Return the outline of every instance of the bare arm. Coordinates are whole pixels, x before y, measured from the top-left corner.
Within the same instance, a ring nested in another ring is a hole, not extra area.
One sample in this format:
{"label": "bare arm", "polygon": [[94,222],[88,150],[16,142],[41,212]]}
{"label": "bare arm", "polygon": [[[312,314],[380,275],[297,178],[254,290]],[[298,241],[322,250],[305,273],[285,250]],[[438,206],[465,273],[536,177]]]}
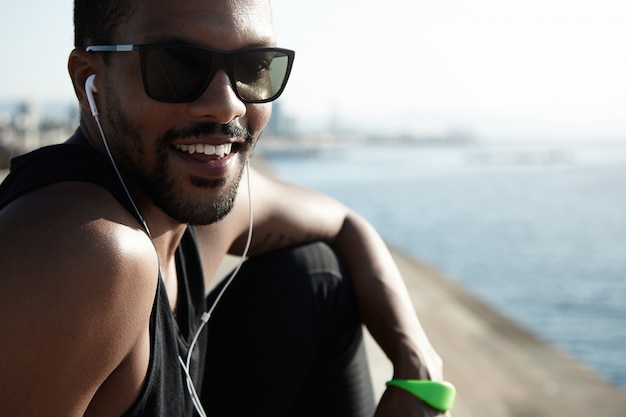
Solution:
{"label": "bare arm", "polygon": [[[0,213],[0,258],[2,262],[0,279],[0,415],[21,416],[41,415],[58,416],[109,415],[94,409],[101,398],[101,387],[125,371],[121,365],[132,356],[135,366],[140,366],[139,353],[143,344],[149,348],[145,333],[156,285],[156,259],[153,251],[145,250],[149,241],[137,231],[100,217],[91,216],[91,208],[102,207],[113,198],[100,191],[93,192],[95,187],[67,190],[67,185],[55,185],[55,193],[37,192],[17,200]],[[112,415],[120,415],[134,402],[133,389],[138,390],[143,382],[145,371],[125,373],[126,392],[107,402],[105,410]],[[128,214],[113,211],[113,217],[123,221]],[[149,294],[130,298],[128,294]]]}
{"label": "bare arm", "polygon": [[[334,247],[344,261],[352,278],[362,318],[369,331],[393,364],[394,372],[393,378],[402,379],[423,379],[442,380],[442,361],[432,346],[419,322],[401,275],[385,244],[369,223],[354,214],[349,214],[335,242]],[[391,387],[385,394],[377,412],[377,416],[401,415],[406,416],[434,416],[439,414],[409,394]]]}
{"label": "bare arm", "polygon": [[[258,253],[293,244],[321,240],[329,243],[343,260],[351,277],[364,323],[394,365],[394,378],[442,380],[442,364],[419,323],[400,273],[388,249],[378,234],[367,221],[336,201],[316,192],[254,174],[252,178],[255,221],[252,254]],[[438,414],[411,395],[391,387],[383,399],[377,415],[381,416],[402,410],[403,415],[430,416]],[[246,201],[246,196],[240,196],[238,210],[241,217],[246,210],[242,209]],[[244,238],[240,238],[233,247],[241,249]]]}

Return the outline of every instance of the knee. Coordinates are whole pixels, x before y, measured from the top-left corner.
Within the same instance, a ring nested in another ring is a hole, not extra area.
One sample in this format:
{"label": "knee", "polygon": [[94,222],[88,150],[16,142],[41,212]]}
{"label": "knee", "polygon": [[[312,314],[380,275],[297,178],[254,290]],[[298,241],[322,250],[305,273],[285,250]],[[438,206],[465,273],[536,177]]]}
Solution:
{"label": "knee", "polygon": [[336,336],[351,333],[355,329],[360,329],[361,321],[351,280],[341,260],[333,249],[322,241],[287,249],[282,260],[296,271],[289,279],[295,280],[290,284],[299,288],[295,293],[305,294],[305,298],[309,298],[321,314],[324,320],[329,324],[327,330]]}
{"label": "knee", "polygon": [[281,303],[295,302],[302,302],[301,308],[316,306],[326,311],[338,309],[346,314],[350,311],[357,311],[351,282],[341,260],[332,248],[323,242],[315,242],[307,244],[282,249],[251,258],[247,261],[242,269],[241,274],[257,282],[254,287],[265,294],[271,293],[274,300],[282,300]]}
{"label": "knee", "polygon": [[283,277],[290,279],[304,276],[308,277],[317,276],[324,276],[328,278],[334,277],[341,281],[346,275],[342,262],[332,248],[323,242],[314,242],[312,243],[285,248],[267,253],[250,259],[244,264],[246,269],[250,271],[254,271],[256,276],[260,276]]}
{"label": "knee", "polygon": [[339,278],[345,277],[346,275],[342,262],[335,252],[330,246],[323,242],[315,242],[307,244],[285,249],[283,253],[278,256],[284,256],[284,262],[288,263],[297,270],[308,275],[315,275],[317,274],[335,276]]}

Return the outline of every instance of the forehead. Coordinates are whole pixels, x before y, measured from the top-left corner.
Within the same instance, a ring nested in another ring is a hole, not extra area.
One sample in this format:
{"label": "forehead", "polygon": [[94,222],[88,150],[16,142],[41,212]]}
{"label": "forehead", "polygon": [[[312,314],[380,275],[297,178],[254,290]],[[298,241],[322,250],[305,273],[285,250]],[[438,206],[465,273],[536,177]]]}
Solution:
{"label": "forehead", "polygon": [[269,0],[136,0],[132,15],[117,28],[116,33],[117,41],[128,43],[149,43],[175,41],[191,43],[219,50],[232,50],[250,46],[271,45],[275,43]]}

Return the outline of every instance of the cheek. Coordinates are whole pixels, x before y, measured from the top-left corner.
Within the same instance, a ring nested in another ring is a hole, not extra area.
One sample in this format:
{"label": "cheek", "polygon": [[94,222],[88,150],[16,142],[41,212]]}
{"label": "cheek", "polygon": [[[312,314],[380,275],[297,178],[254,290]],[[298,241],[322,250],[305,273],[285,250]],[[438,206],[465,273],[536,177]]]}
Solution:
{"label": "cheek", "polygon": [[107,117],[109,128],[120,136],[119,140],[123,142],[140,142],[145,138],[157,138],[172,122],[172,110],[151,99],[145,94],[139,69],[128,65],[118,69],[117,76],[107,78],[105,86],[105,97]]}
{"label": "cheek", "polygon": [[260,134],[267,124],[269,120],[272,113],[272,103],[264,103],[262,104],[255,104],[249,105],[247,112],[248,126],[249,129],[253,134],[256,138]]}

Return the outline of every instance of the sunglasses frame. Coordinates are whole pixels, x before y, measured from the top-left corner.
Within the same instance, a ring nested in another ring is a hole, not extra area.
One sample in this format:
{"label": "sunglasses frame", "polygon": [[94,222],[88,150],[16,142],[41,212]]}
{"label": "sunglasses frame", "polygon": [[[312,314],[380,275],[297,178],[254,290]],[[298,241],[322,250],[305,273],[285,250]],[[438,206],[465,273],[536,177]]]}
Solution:
{"label": "sunglasses frame", "polygon": [[[164,43],[162,44],[143,44],[91,45],[86,47],[86,52],[138,52],[140,56],[141,73],[145,92],[148,97],[158,101],[172,103],[185,103],[192,102],[199,98],[206,90],[219,69],[225,68],[236,96],[243,102],[256,104],[274,101],[283,93],[290,75],[295,57],[295,52],[289,49],[274,47],[259,47],[247,48],[231,51],[218,51],[196,45]],[[201,88],[191,96],[181,99],[161,97],[152,93],[149,88],[147,79],[146,56],[147,52],[152,49],[168,48],[177,47],[191,48],[209,53],[213,63]],[[285,55],[288,59],[284,77],[281,86],[272,97],[265,99],[253,100],[242,97],[239,91],[235,77],[235,62],[238,57],[255,52],[277,52]]]}

